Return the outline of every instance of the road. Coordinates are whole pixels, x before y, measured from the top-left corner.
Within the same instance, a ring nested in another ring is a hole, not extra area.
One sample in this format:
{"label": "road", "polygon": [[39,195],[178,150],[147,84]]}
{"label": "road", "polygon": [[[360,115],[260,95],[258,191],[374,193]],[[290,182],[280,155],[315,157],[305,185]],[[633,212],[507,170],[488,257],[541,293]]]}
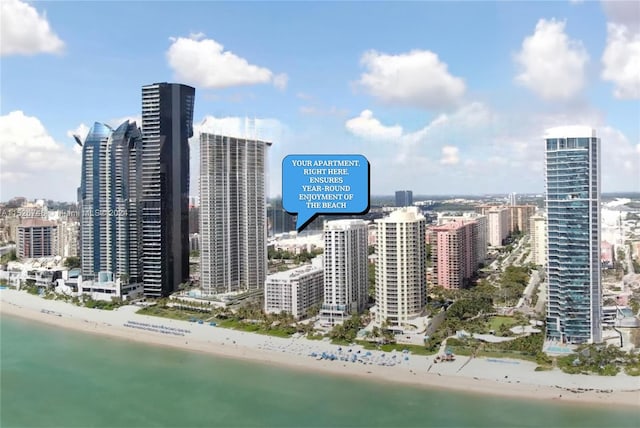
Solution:
{"label": "road", "polygon": [[525,306],[529,306],[529,303],[533,294],[536,290],[541,280],[540,274],[538,270],[533,270],[530,275],[529,282],[523,293],[523,298],[518,302],[517,309],[524,305]]}
{"label": "road", "polygon": [[634,274],[635,272],[634,267],[631,256],[631,251],[629,247],[630,246],[625,245],[624,249],[625,249],[626,262],[627,266],[627,273],[630,274]]}
{"label": "road", "polygon": [[540,285],[539,290],[539,294],[537,302],[535,307],[535,311],[538,313],[543,313],[544,306],[546,302],[547,298],[547,286],[546,282],[544,282]]}

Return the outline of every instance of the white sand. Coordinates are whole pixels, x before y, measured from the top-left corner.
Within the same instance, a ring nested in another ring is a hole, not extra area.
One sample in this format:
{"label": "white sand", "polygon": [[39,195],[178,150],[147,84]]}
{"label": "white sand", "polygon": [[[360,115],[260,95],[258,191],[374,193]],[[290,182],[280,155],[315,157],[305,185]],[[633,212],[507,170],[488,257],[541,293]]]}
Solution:
{"label": "white sand", "polygon": [[[536,364],[520,360],[458,357],[455,362],[433,364],[433,357],[410,355],[407,361],[402,353],[385,353],[365,350],[358,346],[341,348],[327,342],[302,339],[285,339],[215,327],[209,325],[135,314],[137,307],[127,306],[111,311],[83,308],[65,302],[48,300],[22,292],[6,289],[0,291],[0,312],[71,329],[157,345],[168,346],[238,359],[243,359],[288,366],[297,369],[328,372],[338,375],[356,376],[386,382],[396,382],[421,386],[511,397],[640,407],[640,378],[620,374],[614,377],[577,375],[565,374],[558,370],[535,372]],[[311,352],[350,356],[358,351],[361,358],[367,352],[371,352],[369,359],[373,364],[337,360],[333,361],[319,360],[309,356]],[[160,328],[180,335],[179,330],[188,330],[183,336],[158,332]],[[155,326],[156,332],[133,327],[142,325]],[[382,361],[397,361],[395,366],[378,365]]]}

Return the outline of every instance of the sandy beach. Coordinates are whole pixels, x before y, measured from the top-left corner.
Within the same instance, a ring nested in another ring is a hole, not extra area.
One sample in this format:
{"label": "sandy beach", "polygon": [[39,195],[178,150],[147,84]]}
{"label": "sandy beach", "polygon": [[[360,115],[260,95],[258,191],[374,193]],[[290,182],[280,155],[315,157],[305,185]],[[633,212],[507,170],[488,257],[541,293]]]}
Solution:
{"label": "sandy beach", "polygon": [[[125,306],[113,311],[84,308],[60,301],[48,300],[16,290],[4,289],[0,291],[0,313],[94,334],[98,334],[155,345],[166,346],[231,358],[285,366],[296,370],[319,371],[341,376],[354,376],[377,381],[402,383],[434,389],[445,389],[515,398],[616,406],[640,406],[640,378],[620,374],[614,377],[565,374],[558,370],[535,372],[536,364],[522,360],[459,357],[453,362],[434,364],[434,356],[407,355],[397,352],[368,351],[358,346],[342,347],[327,342],[295,338],[286,339],[238,331],[202,324],[135,314],[139,307]],[[332,353],[339,358],[334,361],[318,360],[310,354]]]}

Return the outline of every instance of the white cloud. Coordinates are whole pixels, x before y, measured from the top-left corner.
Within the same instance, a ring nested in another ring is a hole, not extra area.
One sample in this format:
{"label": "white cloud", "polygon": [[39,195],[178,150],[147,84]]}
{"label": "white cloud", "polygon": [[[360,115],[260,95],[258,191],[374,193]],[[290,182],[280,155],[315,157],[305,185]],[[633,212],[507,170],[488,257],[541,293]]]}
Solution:
{"label": "white cloud", "polygon": [[282,74],[278,74],[273,77],[273,83],[275,87],[281,90],[287,89],[286,88],[288,82],[288,78],[287,74],[281,73]]}
{"label": "white cloud", "polygon": [[632,32],[636,32],[640,31],[640,7],[636,1],[632,0],[625,1],[615,0],[604,0],[602,3],[603,8],[607,16],[609,21],[627,26]]}
{"label": "white cloud", "polygon": [[272,84],[279,89],[285,89],[288,78],[286,74],[275,74],[269,69],[251,64],[245,59],[229,51],[225,51],[223,45],[212,39],[206,39],[202,33],[197,33],[186,37],[171,38],[172,43],[166,54],[170,66],[174,71],[177,79],[204,88],[225,88],[235,86],[261,84]]}
{"label": "white cloud", "polygon": [[345,124],[348,131],[357,136],[362,138],[380,141],[397,140],[403,135],[403,131],[402,127],[398,125],[392,126],[385,126],[377,119],[373,117],[373,112],[370,110],[364,110],[358,117],[347,120]]}
{"label": "white cloud", "polygon": [[[86,124],[82,123],[73,130],[68,130],[66,134],[70,139],[74,140],[74,136],[78,136],[81,142],[84,142],[88,133],[90,128]],[[82,147],[76,143],[73,147],[74,152],[78,154],[82,154]]]}
{"label": "white cloud", "polygon": [[617,98],[624,99],[640,99],[640,32],[633,34],[626,26],[621,24],[609,23],[607,26],[608,31],[607,44],[602,59],[604,68],[602,74],[602,78],[607,81],[611,81],[615,84],[614,94]]}
{"label": "white cloud", "polygon": [[31,198],[42,197],[64,200],[75,200],[75,190],[79,184],[80,174],[80,156],[69,146],[65,146],[55,141],[37,117],[27,116],[21,111],[14,111],[0,117],[0,178],[2,182],[2,192],[3,198],[21,195]]}
{"label": "white cloud", "polygon": [[388,104],[433,109],[448,107],[456,104],[465,93],[465,85],[464,80],[449,73],[447,64],[441,61],[436,54],[430,51],[416,50],[406,53],[395,55],[384,54],[373,50],[365,53],[361,59],[361,64],[366,68],[366,72],[362,74],[358,83],[371,95]]}
{"label": "white cloud", "polygon": [[34,6],[19,0],[1,0],[0,5],[0,55],[31,55],[41,53],[61,53],[64,48],[64,43],[52,30],[44,13],[39,14]]}
{"label": "white cloud", "polygon": [[528,88],[542,98],[548,100],[567,100],[573,98],[581,91],[585,84],[585,68],[589,58],[586,50],[580,41],[571,40],[564,31],[566,22],[560,22],[553,19],[549,21],[542,19],[537,22],[534,34],[525,38],[523,42],[521,51],[515,56],[515,60],[522,70],[516,78],[517,82]]}
{"label": "white cloud", "polygon": [[442,157],[439,162],[444,165],[455,165],[460,162],[459,153],[459,148],[455,146],[443,146],[442,149]]}
{"label": "white cloud", "polygon": [[323,108],[312,106],[301,106],[299,110],[302,114],[313,116],[334,116],[343,117],[348,114],[348,110],[344,109],[340,109],[334,106],[327,108]]}
{"label": "white cloud", "polygon": [[422,128],[414,132],[404,132],[403,127],[399,125],[387,126],[374,117],[370,110],[365,110],[357,117],[346,121],[345,126],[350,133],[361,138],[371,140],[395,141],[407,144],[414,144],[426,141],[430,141],[436,144],[446,144],[448,139],[453,136],[466,138],[467,136],[471,137],[469,130],[492,126],[495,120],[494,114],[483,104],[478,102],[474,102],[462,107],[450,115],[444,114],[438,115]]}
{"label": "white cloud", "polygon": [[72,130],[68,130],[66,134],[68,138],[72,138],[76,135],[80,137],[81,141],[85,140],[90,128],[86,124],[82,123],[75,128],[77,129]]}
{"label": "white cloud", "polygon": [[[459,147],[484,147],[487,143],[486,135],[490,132],[497,120],[495,113],[482,103],[474,102],[462,107],[450,115],[442,114],[434,117],[423,127],[413,132],[406,132],[400,125],[388,126],[383,124],[367,109],[360,116],[345,122],[345,128],[352,134],[365,140],[374,141],[388,141],[394,143],[392,153],[386,145],[368,145],[362,152],[370,155],[380,163],[386,165],[378,170],[378,174],[382,174],[382,178],[399,184],[400,177],[412,178],[415,182],[422,182],[424,170],[441,177],[450,177],[453,173],[451,168],[443,169],[444,167],[461,163]],[[414,172],[408,172],[413,168],[419,168]]]}
{"label": "white cloud", "polygon": [[[373,115],[364,114],[368,120],[358,122],[370,124],[370,128],[354,132],[345,122],[345,129],[364,140],[374,141],[373,136],[388,136],[389,129],[396,129],[386,141],[391,141],[395,144],[365,144],[360,151],[369,159],[377,174],[372,174],[372,188],[377,192],[384,191],[389,192],[398,186],[420,186],[427,172],[438,183],[446,183],[446,192],[455,193],[507,192],[511,191],[542,192],[544,188],[544,131],[548,128],[570,124],[585,125],[595,128],[602,140],[601,161],[603,192],[639,190],[640,144],[633,144],[622,132],[607,125],[606,117],[597,110],[587,106],[566,112],[537,114],[518,111],[497,113],[480,103],[471,103],[448,115],[442,114],[434,117],[423,127],[413,132],[406,131],[401,125],[389,126],[380,121]],[[465,166],[452,168],[452,164]]]}
{"label": "white cloud", "polygon": [[597,131],[601,141],[601,154],[602,186],[605,191],[610,190],[624,190],[631,189],[635,191],[640,191],[640,150],[630,142],[626,135],[619,130],[609,126],[601,126]]}
{"label": "white cloud", "polygon": [[296,95],[297,98],[304,100],[309,101],[313,99],[313,96],[309,94],[302,92],[298,92]]}
{"label": "white cloud", "polygon": [[[605,116],[594,110],[587,109],[563,114],[535,114],[525,115],[514,113],[504,117],[506,125],[503,132],[496,134],[492,139],[494,143],[490,151],[484,156],[489,156],[489,162],[499,166],[503,158],[505,170],[509,169],[505,178],[524,183],[537,184],[541,191],[544,184],[544,135],[546,129],[558,126],[574,125],[587,126],[595,129],[601,140],[601,175],[603,192],[620,191],[640,191],[640,181],[637,176],[640,169],[640,157],[634,144],[619,130],[607,125]],[[486,173],[493,171],[499,173],[497,169],[489,167]]]}

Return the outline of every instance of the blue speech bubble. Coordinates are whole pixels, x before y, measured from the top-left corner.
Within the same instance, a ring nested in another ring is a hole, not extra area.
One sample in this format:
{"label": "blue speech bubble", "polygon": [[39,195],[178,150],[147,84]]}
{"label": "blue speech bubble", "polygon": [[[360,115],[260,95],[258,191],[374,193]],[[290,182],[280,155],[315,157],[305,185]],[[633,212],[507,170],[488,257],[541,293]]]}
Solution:
{"label": "blue speech bubble", "polygon": [[282,168],[282,176],[283,206],[286,211],[292,214],[297,214],[296,230],[300,231],[319,214],[362,214],[369,210],[369,162],[363,155],[309,155],[288,155],[283,159]]}

